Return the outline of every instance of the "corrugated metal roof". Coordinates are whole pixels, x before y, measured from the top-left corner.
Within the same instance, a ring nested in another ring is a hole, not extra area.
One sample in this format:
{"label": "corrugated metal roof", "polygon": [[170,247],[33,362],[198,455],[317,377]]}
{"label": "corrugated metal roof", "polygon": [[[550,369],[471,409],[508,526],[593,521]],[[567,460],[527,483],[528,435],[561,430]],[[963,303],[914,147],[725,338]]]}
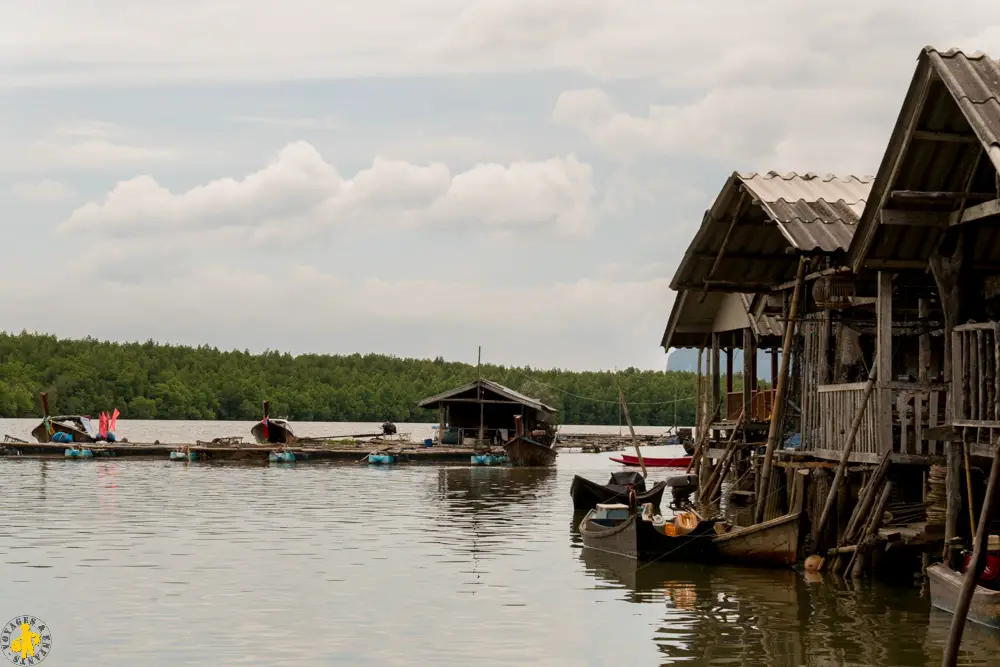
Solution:
{"label": "corrugated metal roof", "polygon": [[[995,191],[995,172],[1000,169],[1000,63],[982,53],[967,54],[959,50],[940,51],[928,46],[921,51],[911,82],[872,189],[869,206],[862,215],[849,252],[851,266],[858,272],[866,261],[891,260],[896,263],[911,262],[918,268],[934,252],[947,230],[931,226],[881,226],[879,210],[894,208],[888,196],[895,190],[963,192],[977,157],[985,152],[987,159],[980,161],[970,190],[988,192]],[[975,261],[1000,261],[1000,234],[995,230],[983,227],[976,230]],[[907,209],[952,210],[954,201],[908,204]],[[938,141],[933,133],[968,134],[979,142]],[[929,134],[913,137],[906,136],[910,125]],[[899,167],[894,179],[890,182],[897,161]]]}
{"label": "corrugated metal roof", "polygon": [[[871,187],[872,177],[823,175],[769,172],[765,174],[735,172],[727,180],[682,259],[671,285],[673,289],[700,289],[708,279],[726,282],[728,291],[741,292],[759,291],[793,278],[797,263],[796,253],[822,252],[832,254],[846,252]],[[722,262],[710,279],[709,273],[734,216],[737,220],[724,251]]]}
{"label": "corrugated metal roof", "polygon": [[863,212],[873,179],[872,176],[849,176],[842,178],[829,174],[821,176],[811,173],[801,175],[794,173],[780,174],[772,171],[765,175],[755,173],[739,174],[740,179],[761,203],[775,222],[781,223],[780,228],[794,248],[805,252],[817,250],[829,253],[848,250],[853,235],[854,227]]}
{"label": "corrugated metal roof", "polygon": [[[720,292],[711,292],[705,295],[704,301],[699,302],[699,293],[683,291],[677,295],[671,310],[660,345],[665,349],[699,347],[707,344],[714,329],[715,318],[727,294]],[[780,318],[764,315],[756,321],[750,313],[751,295],[739,294],[740,300],[747,315],[747,326],[753,330],[762,345],[775,344],[784,332]],[[720,331],[722,347],[742,347],[743,343],[741,331]]]}
{"label": "corrugated metal roof", "polygon": [[484,389],[508,399],[543,412],[556,413],[556,409],[543,403],[537,399],[529,397],[517,391],[487,379],[474,381],[467,384],[441,393],[425,399],[418,403],[419,407],[429,407],[475,389],[481,385]]}

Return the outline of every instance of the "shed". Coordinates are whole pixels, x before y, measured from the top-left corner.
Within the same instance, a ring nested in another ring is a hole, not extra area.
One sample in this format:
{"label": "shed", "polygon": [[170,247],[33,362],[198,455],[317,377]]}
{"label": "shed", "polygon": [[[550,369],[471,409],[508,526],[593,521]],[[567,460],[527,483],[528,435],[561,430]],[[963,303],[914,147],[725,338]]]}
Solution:
{"label": "shed", "polygon": [[558,410],[537,399],[529,397],[517,391],[487,379],[481,379],[424,399],[419,403],[419,407],[439,410],[439,423],[442,444],[461,444],[470,432],[474,438],[505,441],[514,435],[515,417],[522,417],[524,428],[529,433],[549,423]]}

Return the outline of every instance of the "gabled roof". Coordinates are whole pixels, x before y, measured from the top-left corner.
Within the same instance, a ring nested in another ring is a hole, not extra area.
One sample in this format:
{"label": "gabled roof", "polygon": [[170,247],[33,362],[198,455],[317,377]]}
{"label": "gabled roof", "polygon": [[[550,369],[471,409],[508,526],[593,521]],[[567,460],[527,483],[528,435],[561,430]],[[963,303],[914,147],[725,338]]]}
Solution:
{"label": "gabled roof", "polygon": [[[835,253],[847,252],[856,224],[866,204],[873,177],[780,173],[771,171],[766,174],[734,172],[727,181],[703,221],[681,262],[671,284],[674,290],[701,289],[708,280],[711,289],[735,292],[762,291],[794,277],[798,253]],[[712,267],[724,241],[725,247],[722,258],[713,274]]]}
{"label": "gabled roof", "polygon": [[[1000,64],[982,53],[966,54],[959,50],[940,51],[928,45],[918,56],[917,65],[873,186],[868,206],[861,218],[849,252],[850,267],[857,273],[864,265],[922,268],[947,232],[948,224],[882,225],[883,211],[951,212],[961,207],[961,193],[974,193],[965,203],[971,207],[996,197],[995,173],[1000,169]],[[998,239],[980,235],[974,245],[982,260],[1000,253]]]}
{"label": "gabled roof", "polygon": [[555,414],[558,410],[537,400],[493,381],[484,379],[475,381],[424,399],[419,403],[419,407],[433,407],[442,402],[446,402],[450,399],[455,399],[481,386],[484,390],[508,400],[550,414]]}
{"label": "gabled roof", "polygon": [[[666,350],[672,348],[699,347],[706,344],[712,332],[723,334],[723,346],[742,346],[742,330],[749,327],[760,341],[766,342],[773,337],[782,335],[783,328],[779,318],[763,315],[757,320],[751,313],[751,301],[749,295],[712,292],[706,294],[704,300],[699,300],[700,293],[683,291],[676,296],[660,345]],[[747,317],[738,328],[732,311],[734,303],[738,304]],[[726,305],[730,315],[720,322],[719,312]]]}

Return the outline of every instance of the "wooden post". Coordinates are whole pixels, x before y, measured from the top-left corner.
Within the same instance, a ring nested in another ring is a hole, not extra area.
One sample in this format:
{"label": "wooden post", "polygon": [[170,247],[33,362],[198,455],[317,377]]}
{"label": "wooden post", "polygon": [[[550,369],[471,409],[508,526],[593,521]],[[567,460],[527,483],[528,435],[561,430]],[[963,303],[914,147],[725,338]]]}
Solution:
{"label": "wooden post", "polygon": [[757,498],[755,514],[755,522],[760,522],[763,518],[765,499],[768,491],[774,452],[781,435],[780,431],[787,392],[789,364],[799,302],[804,283],[806,259],[800,257],[797,273],[796,281],[789,310],[789,316],[784,329],[781,366],[776,389],[761,477],[760,492]]}
{"label": "wooden post", "polygon": [[719,413],[721,404],[716,407],[716,410],[710,418],[706,419],[705,427],[700,430],[696,446],[690,462],[686,470],[686,474],[691,472],[699,463],[706,448],[709,435],[708,425],[715,420]]}
{"label": "wooden post", "polygon": [[481,357],[481,346],[478,347],[477,362],[478,381],[477,384],[477,393],[479,404],[480,412],[477,447],[482,447],[484,439],[484,405],[482,395],[482,386]]}
{"label": "wooden post", "polygon": [[970,446],[969,443],[963,440],[964,469],[967,492],[969,522],[972,538],[975,539],[976,535],[975,525],[973,496],[971,476],[971,469],[969,453]]}
{"label": "wooden post", "polygon": [[853,557],[853,567],[850,574],[854,578],[859,578],[863,573],[866,559],[872,543],[876,536],[883,519],[885,508],[891,495],[894,484],[890,481],[886,481],[876,506],[868,520]]}
{"label": "wooden post", "polygon": [[892,391],[888,385],[892,380],[892,274],[881,270],[878,274],[877,307],[877,345],[878,383],[876,418],[879,452],[893,449],[892,416]]}
{"label": "wooden post", "polygon": [[[718,333],[712,333],[712,340],[711,360],[712,368],[712,405],[718,404],[720,400],[721,388],[721,384],[720,375],[721,371],[720,356],[720,338]],[[727,409],[724,407],[722,412],[723,418],[728,418]]]}
{"label": "wooden post", "polygon": [[947,563],[951,548],[950,542],[953,538],[958,537],[958,522],[962,503],[961,490],[962,442],[951,441],[946,444],[946,506],[945,529],[945,545],[944,556]]}
{"label": "wooden post", "polygon": [[703,377],[702,370],[703,366],[704,346],[700,346],[698,350],[696,410],[695,423],[698,438],[700,439],[704,417],[703,412],[703,399],[702,395],[703,389]]}
{"label": "wooden post", "polygon": [[731,464],[737,444],[736,436],[745,422],[746,414],[744,411],[740,416],[738,421],[731,433],[725,450],[717,465],[712,472],[706,485],[706,492],[704,499],[710,502],[716,496],[717,491],[721,492],[721,488],[723,481],[731,466]]}
{"label": "wooden post", "polygon": [[754,339],[752,330],[748,327],[743,329],[743,408],[745,420],[750,421],[753,417],[752,406],[753,392],[756,387],[755,371],[752,361],[756,353],[754,346]]}
{"label": "wooden post", "polygon": [[867,379],[861,401],[855,414],[845,446],[840,459],[818,524],[814,528],[812,536],[815,550],[817,537],[821,534],[831,514],[833,507],[836,502],[838,490],[844,479],[849,459],[853,451],[866,409],[877,379],[878,358],[877,353]]}
{"label": "wooden post", "polygon": [[961,299],[958,281],[963,255],[963,245],[960,239],[954,256],[947,258],[936,254],[929,257],[928,264],[938,289],[944,324],[944,356],[942,369],[945,382],[951,384],[951,398],[946,407],[946,424],[958,416],[954,414],[954,401],[962,389],[954,381],[953,372],[960,370],[953,367],[953,328],[957,324]]}
{"label": "wooden post", "polygon": [[727,347],[725,351],[726,361],[726,369],[727,373],[726,378],[726,388],[727,394],[734,392],[734,381],[733,352],[733,347]]}
{"label": "wooden post", "polygon": [[267,420],[269,416],[269,401],[264,399],[263,404],[263,420]]}
{"label": "wooden post", "polygon": [[632,442],[634,447],[642,470],[642,474],[645,479],[647,472],[643,457],[638,444],[626,401],[617,377],[615,378],[618,383],[618,390],[620,401],[628,427],[630,431]]}
{"label": "wooden post", "polygon": [[439,405],[439,439],[438,443],[440,446],[444,446],[446,425],[445,410],[445,403],[441,402]]}
{"label": "wooden post", "polygon": [[954,667],[957,663],[957,658],[970,604],[980,575],[984,568],[989,529],[997,502],[997,483],[1000,476],[1000,446],[994,443],[994,454],[983,506],[980,513],[971,563],[964,576],[962,586],[953,616],[949,635],[942,660],[942,667]]}
{"label": "wooden post", "polygon": [[[923,330],[918,339],[918,382],[922,385],[927,385],[930,380],[930,361],[931,357],[930,336],[926,329],[930,315],[929,299],[921,297],[918,301],[918,316]],[[931,450],[930,445],[923,442],[924,420],[924,408],[925,400],[936,402],[937,398],[936,394],[921,390],[917,395],[915,402],[915,450],[910,453],[931,455],[937,452]],[[936,426],[928,418],[928,426]]]}
{"label": "wooden post", "polygon": [[868,516],[872,506],[876,502],[877,492],[887,472],[891,458],[891,453],[885,452],[877,468],[871,473],[845,530],[843,538],[845,544],[856,540],[858,531],[863,528],[864,521]]}

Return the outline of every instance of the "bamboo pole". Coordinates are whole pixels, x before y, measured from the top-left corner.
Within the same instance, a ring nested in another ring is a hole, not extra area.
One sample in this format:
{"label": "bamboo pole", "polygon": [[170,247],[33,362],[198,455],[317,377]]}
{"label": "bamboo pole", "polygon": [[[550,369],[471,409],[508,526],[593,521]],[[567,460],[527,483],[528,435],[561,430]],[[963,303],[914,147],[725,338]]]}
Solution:
{"label": "bamboo pole", "polygon": [[618,385],[618,391],[620,400],[620,404],[623,410],[626,421],[630,431],[632,443],[634,447],[642,470],[642,474],[645,479],[647,472],[643,457],[638,443],[636,439],[636,435],[630,417],[627,404],[620,384],[620,380],[616,377],[616,381]]}
{"label": "bamboo pole", "polygon": [[690,462],[686,470],[686,474],[691,473],[692,469],[696,467],[703,455],[703,450],[706,446],[710,431],[708,427],[718,416],[721,410],[722,402],[720,401],[717,405],[716,409],[712,416],[700,429],[698,441]]}
{"label": "bamboo pole", "polygon": [[871,543],[875,538],[882,522],[886,505],[892,493],[893,485],[892,481],[886,481],[884,485],[877,505],[866,523],[865,528],[853,557],[853,565],[850,569],[852,578],[859,578],[863,573],[866,559],[871,547]]}
{"label": "bamboo pole", "polygon": [[971,562],[964,576],[962,586],[953,616],[948,639],[942,659],[942,667],[955,667],[968,612],[978,579],[984,568],[989,528],[995,510],[997,499],[996,487],[1000,473],[1000,446],[994,443],[994,454],[984,502],[980,513]]}
{"label": "bamboo pole", "polygon": [[788,313],[788,320],[785,324],[780,372],[778,378],[762,471],[760,488],[762,492],[758,495],[755,513],[755,522],[761,522],[763,515],[766,496],[772,470],[774,452],[781,435],[780,430],[785,407],[792,342],[795,334],[798,307],[804,283],[806,260],[803,256],[799,261],[795,285]]}
{"label": "bamboo pole", "polygon": [[746,417],[746,412],[744,408],[736,425],[731,432],[727,445],[717,467],[713,471],[706,484],[706,492],[705,499],[709,501],[716,496],[716,485],[721,489],[722,482],[728,472],[730,466],[733,453],[736,448],[736,435],[743,425]]}
{"label": "bamboo pole", "polygon": [[963,439],[963,446],[964,466],[966,483],[968,500],[968,508],[971,534],[973,539],[975,539],[976,533],[971,475],[971,471],[969,451],[970,447],[969,443]]}
{"label": "bamboo pole", "polygon": [[844,480],[849,459],[853,451],[864,416],[865,411],[877,379],[877,364],[878,358],[876,353],[864,390],[861,403],[856,411],[845,446],[840,459],[819,520],[812,533],[813,543],[813,552],[816,553],[817,541],[826,525],[836,501],[839,488]]}

